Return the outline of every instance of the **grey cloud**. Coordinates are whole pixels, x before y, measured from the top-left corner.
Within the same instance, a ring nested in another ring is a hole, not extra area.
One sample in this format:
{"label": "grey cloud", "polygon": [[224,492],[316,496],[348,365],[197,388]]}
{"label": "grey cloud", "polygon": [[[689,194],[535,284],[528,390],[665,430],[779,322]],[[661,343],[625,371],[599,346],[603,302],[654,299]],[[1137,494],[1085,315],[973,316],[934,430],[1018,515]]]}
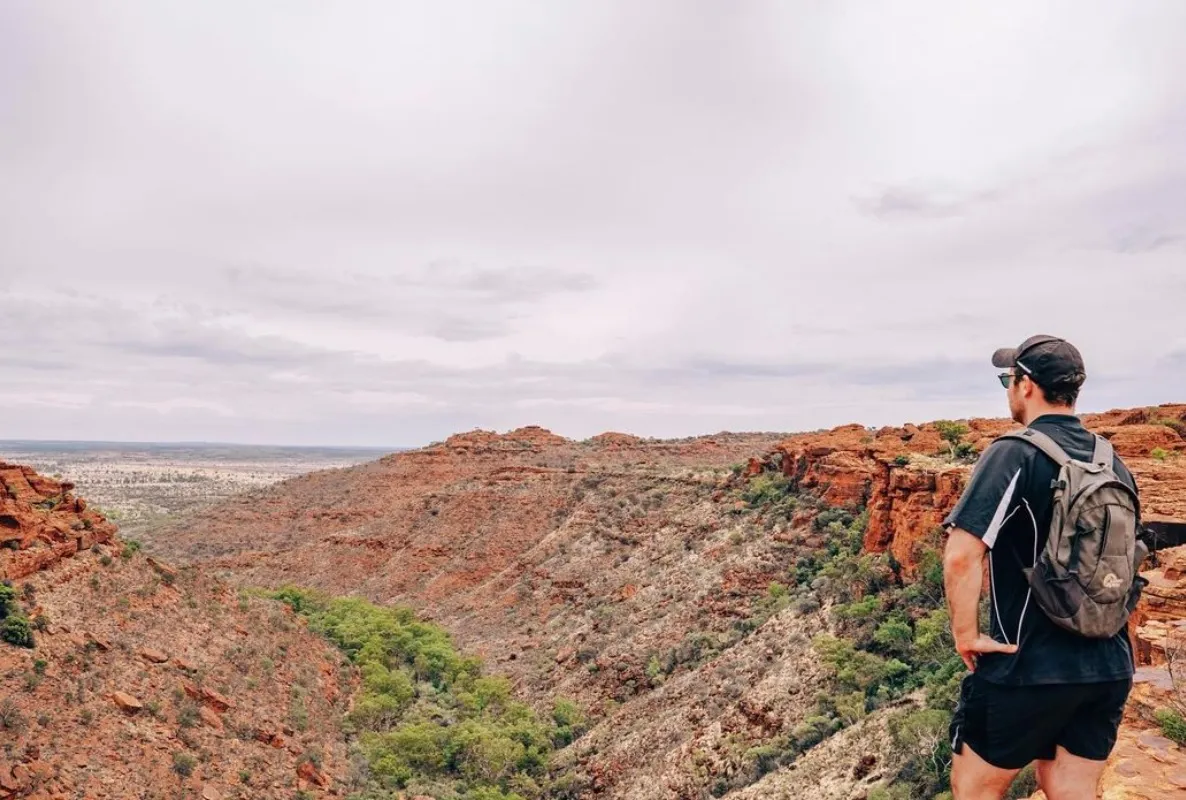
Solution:
{"label": "grey cloud", "polygon": [[995,201],[998,195],[994,190],[968,194],[956,194],[910,187],[892,187],[870,196],[853,198],[855,205],[864,213],[884,220],[935,219],[964,215],[987,203]]}
{"label": "grey cloud", "polygon": [[446,262],[430,264],[419,276],[393,278],[394,283],[409,286],[439,287],[479,294],[486,301],[513,303],[542,300],[553,294],[590,291],[599,285],[592,275],[581,273],[566,273],[555,270],[528,267],[478,268]]}
{"label": "grey cloud", "polygon": [[313,314],[383,323],[386,327],[420,333],[450,342],[471,342],[502,337],[514,330],[518,308],[560,295],[588,293],[598,288],[598,281],[588,273],[526,267],[477,267],[466,264],[439,261],[399,273],[375,274],[352,272],[325,274],[268,268],[230,268],[223,272],[239,308],[257,311],[268,308],[299,314]]}
{"label": "grey cloud", "polygon": [[191,327],[170,326],[170,330],[157,332],[151,339],[113,339],[106,344],[117,353],[168,358],[195,359],[218,365],[242,365],[280,367],[308,364],[317,353],[307,348],[297,347],[291,343],[274,337],[255,337],[225,333],[212,333]]}
{"label": "grey cloud", "polygon": [[1115,241],[1114,248],[1116,252],[1132,255],[1149,253],[1169,247],[1179,247],[1186,243],[1186,237],[1145,228],[1137,228],[1122,235]]}
{"label": "grey cloud", "polygon": [[818,361],[806,361],[799,363],[757,363],[743,360],[729,361],[722,359],[693,359],[679,367],[671,368],[665,371],[686,376],[691,376],[698,380],[705,377],[721,379],[744,378],[780,378],[823,375],[835,371],[837,366]]}
{"label": "grey cloud", "polygon": [[435,337],[448,342],[471,342],[497,338],[507,333],[511,328],[510,321],[505,319],[479,319],[441,314],[439,319],[433,320],[426,332]]}

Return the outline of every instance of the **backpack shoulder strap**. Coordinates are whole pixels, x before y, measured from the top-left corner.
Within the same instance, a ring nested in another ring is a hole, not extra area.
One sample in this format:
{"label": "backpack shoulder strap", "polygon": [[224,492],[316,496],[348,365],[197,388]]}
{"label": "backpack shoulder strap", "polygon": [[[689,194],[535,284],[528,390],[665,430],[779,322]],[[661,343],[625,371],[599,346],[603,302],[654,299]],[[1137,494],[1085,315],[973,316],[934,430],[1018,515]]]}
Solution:
{"label": "backpack shoulder strap", "polygon": [[1092,460],[1094,464],[1101,465],[1111,469],[1114,461],[1114,449],[1109,440],[1102,436],[1096,434],[1094,450]]}
{"label": "backpack shoulder strap", "polygon": [[1028,442],[1040,450],[1054,461],[1061,468],[1071,461],[1070,456],[1051,437],[1033,428],[1027,428],[1003,434],[1000,438],[1015,439]]}

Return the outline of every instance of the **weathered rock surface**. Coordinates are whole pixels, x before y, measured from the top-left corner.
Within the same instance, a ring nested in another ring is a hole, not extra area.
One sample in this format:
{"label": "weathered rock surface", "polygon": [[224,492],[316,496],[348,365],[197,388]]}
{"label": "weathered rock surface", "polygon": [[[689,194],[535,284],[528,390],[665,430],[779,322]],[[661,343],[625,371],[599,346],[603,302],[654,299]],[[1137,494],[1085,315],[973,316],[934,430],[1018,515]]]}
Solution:
{"label": "weathered rock surface", "polygon": [[[803,487],[817,491],[831,503],[851,506],[867,502],[871,512],[865,545],[872,551],[889,550],[902,564],[911,565],[914,545],[937,527],[960,495],[972,466],[955,464],[942,457],[948,448],[934,423],[873,431],[855,424],[816,434],[796,435],[783,442],[757,466],[758,470],[775,467]],[[1110,439],[1137,477],[1145,516],[1186,519],[1186,441],[1180,431],[1186,431],[1186,405],[1170,405],[1153,408],[1083,415],[1084,425]],[[964,440],[981,451],[996,437],[1019,426],[1007,420],[969,420]],[[1169,455],[1163,460],[1152,456],[1157,448]],[[1176,424],[1153,424],[1152,419]]]}
{"label": "weathered rock surface", "polygon": [[40,475],[30,468],[7,463],[0,459],[0,549],[5,548],[9,551],[0,561],[0,579],[17,580],[113,538],[116,528],[99,514],[88,508],[84,500],[73,495],[73,484],[60,482]]}
{"label": "weathered rock surface", "polygon": [[[66,798],[105,800],[181,795],[226,798],[291,798],[300,754],[313,749],[321,755],[321,781],[309,787],[314,797],[343,796],[349,764],[340,724],[351,677],[338,652],[310,633],[280,604],[257,599],[240,599],[221,582],[200,574],[159,564],[155,570],[142,555],[126,553],[111,524],[72,494],[71,487],[9,464],[0,464],[0,529],[6,537],[0,551],[0,575],[13,581],[21,611],[40,620],[33,650],[0,643],[0,697],[5,719],[0,728],[0,800]],[[256,725],[282,726],[288,720],[294,688],[304,696],[309,727],[299,735],[297,753],[254,740]],[[194,773],[184,780],[172,770],[175,753],[194,757]],[[192,684],[199,699],[191,700],[179,686]]]}

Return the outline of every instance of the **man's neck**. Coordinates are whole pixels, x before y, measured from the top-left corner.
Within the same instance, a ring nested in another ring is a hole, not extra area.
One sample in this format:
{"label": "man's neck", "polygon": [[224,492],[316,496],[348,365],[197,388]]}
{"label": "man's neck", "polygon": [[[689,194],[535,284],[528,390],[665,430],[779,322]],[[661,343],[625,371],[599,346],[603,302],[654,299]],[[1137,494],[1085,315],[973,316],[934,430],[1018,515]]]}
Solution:
{"label": "man's neck", "polygon": [[1025,424],[1028,426],[1041,417],[1050,415],[1061,416],[1076,416],[1074,408],[1070,406],[1055,406],[1047,404],[1032,409],[1028,414]]}

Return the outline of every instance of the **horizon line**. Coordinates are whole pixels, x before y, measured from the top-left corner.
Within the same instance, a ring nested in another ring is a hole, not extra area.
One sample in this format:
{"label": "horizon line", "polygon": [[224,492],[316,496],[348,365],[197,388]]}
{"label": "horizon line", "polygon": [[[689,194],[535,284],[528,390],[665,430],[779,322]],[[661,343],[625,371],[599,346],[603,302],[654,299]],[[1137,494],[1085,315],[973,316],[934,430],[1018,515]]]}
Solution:
{"label": "horizon line", "polygon": [[292,444],[189,440],[125,440],[103,439],[59,439],[14,438],[0,440],[0,445],[9,444],[77,444],[100,445],[158,445],[181,446],[230,447],[268,447],[298,449],[374,450],[389,452],[419,449],[417,446],[407,446],[323,444]]}

